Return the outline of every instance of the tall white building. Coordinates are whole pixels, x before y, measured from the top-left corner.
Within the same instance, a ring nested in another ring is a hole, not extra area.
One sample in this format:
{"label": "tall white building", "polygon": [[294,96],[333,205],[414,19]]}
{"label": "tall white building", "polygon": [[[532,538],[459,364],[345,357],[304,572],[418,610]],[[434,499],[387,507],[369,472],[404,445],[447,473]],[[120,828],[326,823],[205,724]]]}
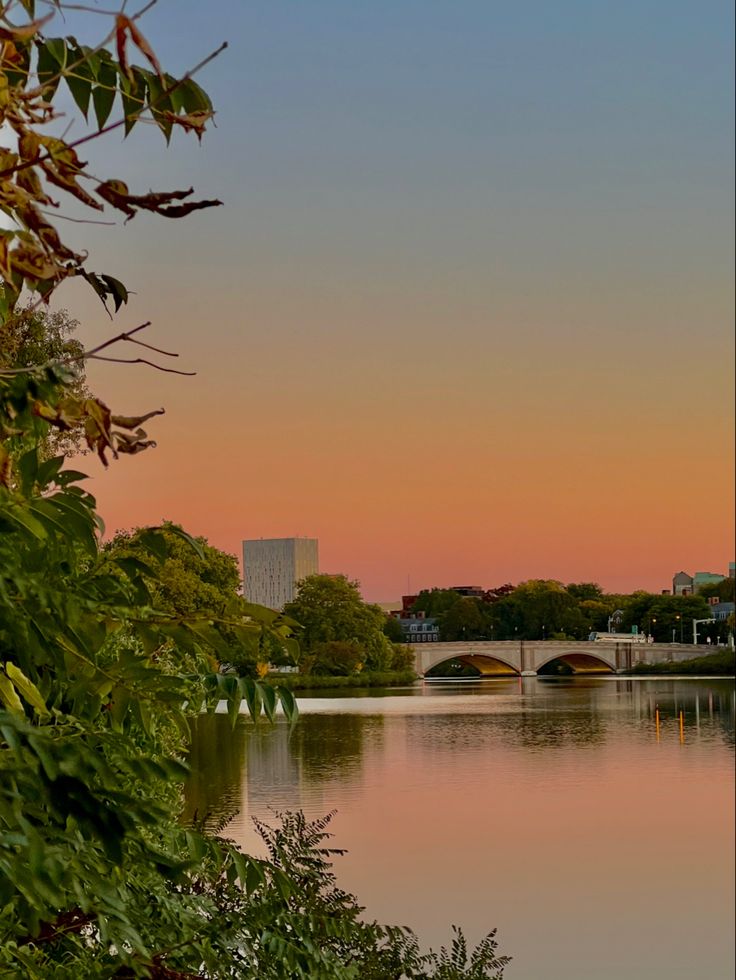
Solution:
{"label": "tall white building", "polygon": [[295,583],[306,576],[318,573],[318,540],[309,538],[249,539],[243,542],[244,596],[248,601],[279,610],[295,597]]}

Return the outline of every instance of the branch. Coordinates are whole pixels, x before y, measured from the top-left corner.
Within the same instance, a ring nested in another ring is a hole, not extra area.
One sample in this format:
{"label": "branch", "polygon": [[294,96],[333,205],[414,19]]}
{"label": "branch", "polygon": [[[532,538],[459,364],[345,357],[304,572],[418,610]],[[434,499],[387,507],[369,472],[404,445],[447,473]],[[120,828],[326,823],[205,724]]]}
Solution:
{"label": "branch", "polygon": [[129,331],[123,332],[97,346],[97,347],[85,352],[81,355],[70,360],[77,361],[84,360],[91,356],[95,355],[106,348],[120,341],[130,339],[132,335],[146,328],[151,325],[151,320],[146,322]]}
{"label": "branch", "polygon": [[173,373],[185,376],[195,376],[197,372],[187,372],[176,369],[163,367],[153,362],[143,358],[128,359],[102,356],[96,355],[89,355],[84,359],[91,360],[98,360],[118,363],[135,364],[139,363],[148,365],[160,371],[168,373]]}
{"label": "branch", "polygon": [[73,357],[52,360],[43,364],[16,368],[0,369],[0,377],[13,376],[47,368],[59,363],[67,365],[90,360],[97,360],[133,364],[140,363],[148,365],[162,372],[178,374],[184,376],[195,376],[197,372],[190,372],[164,367],[144,358],[129,359],[104,356],[100,356],[100,352],[119,342],[128,341],[168,357],[179,357],[178,353],[170,352],[138,340],[133,335],[150,326],[152,321],[147,321],[131,330],[125,331],[107,340],[93,348]]}
{"label": "branch", "polygon": [[[157,98],[143,106],[137,115],[141,115],[146,110],[151,109],[191,78],[211,61],[221,54],[229,46],[226,40],[221,45],[184,75],[169,88],[164,89]],[[86,135],[66,145],[66,149],[74,149],[79,146],[119,128],[125,124],[128,117],[124,116],[113,123]],[[47,151],[45,155],[23,162],[0,172],[0,181],[31,167],[42,164],[54,155]],[[77,66],[73,64],[70,69],[66,69],[60,74],[61,78],[65,72]],[[104,46],[108,39],[100,47]]]}

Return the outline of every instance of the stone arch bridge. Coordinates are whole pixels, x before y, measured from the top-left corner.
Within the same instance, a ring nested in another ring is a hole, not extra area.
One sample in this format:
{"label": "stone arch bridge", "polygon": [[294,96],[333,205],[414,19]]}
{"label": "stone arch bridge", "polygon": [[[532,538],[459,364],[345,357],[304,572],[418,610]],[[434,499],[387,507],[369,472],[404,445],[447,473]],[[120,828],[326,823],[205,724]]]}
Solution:
{"label": "stone arch bridge", "polygon": [[646,644],[626,642],[552,641],[505,641],[426,642],[413,645],[417,671],[422,677],[433,667],[450,659],[474,666],[483,676],[534,675],[550,661],[558,659],[566,663],[576,673],[626,672],[639,662],[652,663],[690,659],[698,650],[689,644]]}

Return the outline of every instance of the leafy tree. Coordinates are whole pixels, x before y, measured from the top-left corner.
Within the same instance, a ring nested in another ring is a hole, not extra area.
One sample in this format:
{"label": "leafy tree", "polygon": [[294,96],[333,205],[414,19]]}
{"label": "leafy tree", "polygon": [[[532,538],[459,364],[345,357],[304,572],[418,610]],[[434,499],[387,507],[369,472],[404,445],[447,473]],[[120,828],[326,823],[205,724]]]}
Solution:
{"label": "leafy tree", "polygon": [[[159,570],[153,585],[153,596],[157,606],[175,615],[186,616],[198,613],[221,617],[237,595],[240,584],[239,568],[236,558],[209,545],[204,537],[196,538],[198,553],[194,553],[181,527],[166,521],[157,534],[166,545],[166,558]],[[124,566],[126,558],[141,561],[150,554],[151,534],[149,528],[138,528],[132,531],[119,531],[103,549],[104,556],[110,561]]]}
{"label": "leafy tree", "polygon": [[306,653],[314,656],[323,644],[336,642],[353,644],[360,652],[366,669],[382,671],[389,669],[393,655],[392,645],[384,633],[385,615],[379,606],[366,603],[361,597],[358,582],[350,580],[344,575],[315,574],[307,577],[298,583],[296,598],[284,606],[284,614],[301,626],[300,644]]}
{"label": "leafy tree", "polygon": [[479,599],[469,597],[460,597],[439,619],[439,623],[442,639],[446,641],[469,640],[484,638],[490,634],[490,618]]}
{"label": "leafy tree", "polygon": [[601,600],[603,596],[603,592],[600,586],[596,583],[571,583],[567,585],[567,592],[574,598],[579,601],[594,601]]}
{"label": "leafy tree", "polygon": [[736,595],[736,578],[728,577],[716,583],[708,583],[699,589],[698,595],[707,600],[709,598],[717,598],[722,602],[734,602]]}
{"label": "leafy tree", "polygon": [[575,637],[583,637],[587,628],[587,620],[580,610],[576,600],[561,583],[553,580],[531,580],[519,584],[511,595],[496,604],[495,608],[503,638],[538,639],[560,633]]}
{"label": "leafy tree", "polygon": [[73,335],[80,324],[65,311],[53,311],[36,308],[31,302],[18,311],[15,316],[0,323],[0,368],[31,367],[54,360],[77,359],[80,375],[84,373],[83,346]]}
{"label": "leafy tree", "polygon": [[[237,558],[210,546],[202,536],[194,539],[199,547],[196,554],[192,552],[189,536],[177,525],[166,521],[156,533],[165,546],[166,559],[146,580],[156,607],[178,617],[204,616],[216,621],[243,621],[252,607],[238,594],[240,579]],[[272,630],[246,645],[228,625],[215,626],[222,640],[219,661],[242,676],[259,676],[259,666],[271,663],[291,663],[298,654],[298,646],[291,638],[291,627],[282,616],[274,615],[271,621]],[[120,531],[102,548],[106,568],[124,570],[132,564],[145,574],[145,563],[153,541],[150,528],[139,528],[132,531]]]}
{"label": "leafy tree", "polygon": [[392,643],[403,643],[405,639],[403,630],[397,618],[386,614],[383,625],[383,632]]}
{"label": "leafy tree", "polygon": [[440,617],[459,601],[461,597],[454,589],[446,589],[434,588],[430,590],[422,590],[417,597],[412,607],[412,613],[424,612],[429,617]]}
{"label": "leafy tree", "polygon": [[623,615],[622,628],[624,632],[629,632],[633,626],[637,626],[640,632],[651,634],[656,642],[671,642],[674,634],[675,641],[679,641],[681,637],[686,642],[692,642],[692,620],[709,618],[710,612],[708,604],[701,595],[674,596],[653,594],[639,591],[633,594],[623,605]]}
{"label": "leafy tree", "polygon": [[331,676],[347,676],[361,671],[363,667],[363,652],[360,646],[355,642],[338,641],[334,640],[315,644],[311,649],[311,655],[313,662],[311,669],[312,673]]}
{"label": "leafy tree", "polygon": [[[28,367],[53,361],[68,361],[70,368],[68,391],[77,399],[91,397],[86,384],[82,344],[73,336],[79,324],[65,311],[54,311],[40,309],[30,302],[12,317],[0,320],[0,368],[11,369],[19,367]],[[68,454],[81,451],[84,434],[77,430],[69,432],[51,430],[48,436],[47,455]]]}
{"label": "leafy tree", "polygon": [[610,602],[606,602],[604,596],[599,599],[584,599],[578,603],[578,608],[584,620],[585,624],[584,632],[589,633],[593,631],[602,632],[608,632],[609,622],[609,618],[614,610],[612,608]]}

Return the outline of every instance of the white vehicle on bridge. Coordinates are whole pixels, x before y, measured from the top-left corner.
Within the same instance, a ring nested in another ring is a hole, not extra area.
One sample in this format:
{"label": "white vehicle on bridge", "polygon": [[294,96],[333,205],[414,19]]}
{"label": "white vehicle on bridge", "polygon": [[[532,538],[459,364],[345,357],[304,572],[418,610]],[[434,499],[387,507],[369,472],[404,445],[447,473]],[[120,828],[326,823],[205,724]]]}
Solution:
{"label": "white vehicle on bridge", "polygon": [[591,632],[589,635],[589,642],[620,643],[630,643],[645,644],[650,642],[646,634],[634,633],[619,633],[597,632]]}

